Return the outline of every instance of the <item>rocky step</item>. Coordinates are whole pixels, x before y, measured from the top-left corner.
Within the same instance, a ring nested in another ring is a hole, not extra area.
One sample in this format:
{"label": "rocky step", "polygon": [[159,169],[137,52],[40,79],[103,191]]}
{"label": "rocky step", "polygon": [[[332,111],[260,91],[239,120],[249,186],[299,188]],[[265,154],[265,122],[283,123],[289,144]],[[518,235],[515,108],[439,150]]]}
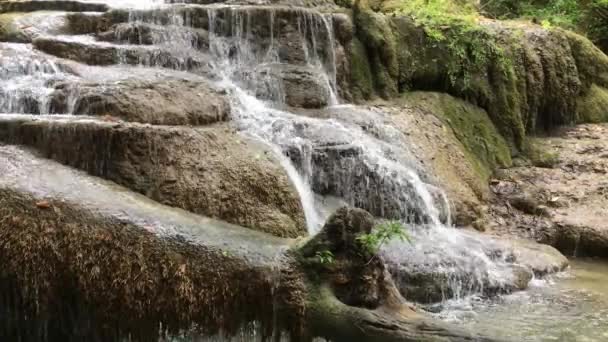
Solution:
{"label": "rocky step", "polygon": [[162,203],[283,237],[298,237],[306,234],[305,220],[299,197],[284,170],[266,147],[239,135],[228,126],[223,124],[200,128],[170,127],[95,121],[69,120],[64,117],[58,120],[47,117],[0,115],[0,141],[33,147],[43,155],[96,176],[111,180]]}
{"label": "rocky step", "polygon": [[409,300],[421,303],[436,303],[456,297],[460,298],[473,294],[491,296],[525,290],[533,277],[539,278],[562,271],[569,265],[568,259],[553,247],[524,240],[491,237],[477,232],[450,228],[425,228],[409,229],[414,246],[393,243],[388,245],[383,252],[388,266],[403,296]]}
{"label": "rocky step", "polygon": [[[0,287],[24,302],[7,301],[2,295],[1,311],[6,320],[0,329],[1,336],[28,341],[40,340],[44,338],[67,340],[75,338],[117,340],[129,335],[138,340],[155,340],[167,331],[159,331],[159,322],[174,334],[179,329],[190,329],[193,324],[199,324],[212,332],[220,330],[230,333],[251,320],[272,323],[272,291],[276,286],[269,275],[281,267],[279,255],[288,248],[288,241],[158,204],[112,183],[76,171],[54,162],[38,158],[26,150],[11,146],[0,146],[0,217],[4,218],[0,224],[2,271],[0,275]],[[37,319],[24,321],[18,312],[27,312]],[[26,303],[35,303],[38,310],[30,312]],[[58,300],[68,293],[72,295],[70,301]]]}
{"label": "rocky step", "polygon": [[66,33],[66,19],[67,13],[63,12],[43,12],[28,12],[8,13],[0,14],[0,41],[4,41],[22,43],[30,43],[32,39],[41,35],[50,34],[62,34]]}
{"label": "rocky step", "polygon": [[42,0],[30,1],[12,1],[11,0],[0,3],[0,13],[17,12],[49,11],[87,12],[104,12],[109,10],[109,8],[106,4],[100,3],[83,2],[75,1],[68,1],[64,0],[58,1],[46,1]]}
{"label": "rocky step", "polygon": [[[355,336],[349,322],[362,322],[355,335],[362,341],[428,340],[439,335],[450,341],[496,341],[500,339],[470,334],[452,325],[434,320],[409,308],[398,295],[379,262],[366,263],[353,241],[356,234],[370,231],[373,221],[370,215],[359,210],[341,209],[331,218],[320,236],[300,247],[291,246],[289,241],[194,215],[155,203],[115,185],[35,156],[26,150],[11,146],[0,146],[0,215],[1,259],[0,288],[11,296],[0,296],[0,311],[5,319],[0,328],[0,334],[12,339],[25,341],[82,339],[150,341],[186,335],[195,339],[210,335],[247,337],[286,334],[294,339],[320,337],[335,340],[352,340]],[[324,266],[315,257],[320,248],[331,248],[341,266],[321,271]],[[257,328],[240,330],[254,321]],[[307,276],[312,274],[320,274],[312,283]]]}
{"label": "rocky step", "polygon": [[107,31],[97,33],[96,38],[101,41],[137,45],[170,44],[182,43],[187,46],[190,45],[194,48],[201,50],[208,50],[209,38],[206,30],[183,27],[184,26],[161,26],[137,22],[127,23],[115,24]]}
{"label": "rocky step", "polygon": [[49,96],[49,103],[50,113],[104,116],[111,120],[121,120],[159,125],[206,125],[229,120],[230,112],[230,104],[225,91],[217,89],[201,81],[196,81],[173,79],[157,79],[150,81],[131,78],[125,80],[106,82],[62,82],[55,84],[54,90]]}
{"label": "rocky step", "polygon": [[91,65],[101,65],[124,64],[149,66],[169,68],[179,70],[186,70],[202,74],[209,74],[208,59],[203,54],[195,55],[189,54],[185,56],[180,56],[173,51],[163,49],[154,47],[140,46],[123,46],[104,43],[97,43],[93,41],[79,41],[75,39],[61,38],[42,37],[34,39],[33,43],[34,47],[42,51],[55,56],[72,60]]}
{"label": "rocky step", "polygon": [[240,38],[257,47],[261,51],[266,51],[271,44],[277,47],[278,55],[281,62],[293,64],[302,64],[307,62],[315,55],[323,62],[328,62],[334,49],[337,59],[344,58],[344,47],[348,45],[353,36],[353,24],[349,16],[340,13],[324,14],[309,8],[280,6],[218,6],[186,5],[167,8],[126,10],[122,9],[115,9],[100,16],[77,13],[68,15],[68,25],[72,32],[80,34],[98,34],[105,31],[110,31],[113,25],[132,22],[151,24],[163,26],[174,25],[181,25],[194,29],[206,31],[212,30],[214,35],[225,37],[233,37],[241,33]]}
{"label": "rocky step", "polygon": [[[289,106],[301,108],[321,108],[325,107],[331,103],[331,88],[329,80],[324,72],[315,68],[297,65],[283,64],[275,63],[277,64],[265,64],[239,77],[244,80],[246,89],[255,89],[255,94],[257,98],[264,99],[286,104]],[[281,84],[280,91],[276,94],[277,84]]]}

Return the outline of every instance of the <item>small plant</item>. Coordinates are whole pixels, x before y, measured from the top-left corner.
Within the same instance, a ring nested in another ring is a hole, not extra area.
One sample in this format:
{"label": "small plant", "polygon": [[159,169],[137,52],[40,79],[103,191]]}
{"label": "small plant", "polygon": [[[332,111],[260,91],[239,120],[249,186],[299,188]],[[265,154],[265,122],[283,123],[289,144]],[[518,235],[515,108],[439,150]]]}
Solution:
{"label": "small plant", "polygon": [[411,243],[411,238],[407,233],[404,226],[398,221],[386,221],[374,227],[371,233],[367,234],[363,234],[357,237],[357,240],[366,251],[367,252],[374,255],[378,253],[380,249],[384,244],[393,240],[397,239],[403,242],[407,241]]}
{"label": "small plant", "polygon": [[320,251],[316,252],[316,257],[320,263],[325,265],[334,263],[334,255],[331,251],[327,250],[322,250],[324,251]]}

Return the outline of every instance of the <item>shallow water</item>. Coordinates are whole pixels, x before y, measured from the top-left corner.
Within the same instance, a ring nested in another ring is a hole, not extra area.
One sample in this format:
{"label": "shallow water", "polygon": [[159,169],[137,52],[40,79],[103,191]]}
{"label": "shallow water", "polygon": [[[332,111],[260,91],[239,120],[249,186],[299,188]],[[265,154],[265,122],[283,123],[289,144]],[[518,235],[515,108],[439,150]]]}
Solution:
{"label": "shallow water", "polygon": [[562,341],[599,342],[608,341],[608,263],[588,260],[572,260],[570,270],[549,280],[533,281],[529,290],[502,297],[494,300],[470,299],[466,301],[452,301],[439,316],[445,320],[457,323],[470,331],[485,333],[514,341]]}

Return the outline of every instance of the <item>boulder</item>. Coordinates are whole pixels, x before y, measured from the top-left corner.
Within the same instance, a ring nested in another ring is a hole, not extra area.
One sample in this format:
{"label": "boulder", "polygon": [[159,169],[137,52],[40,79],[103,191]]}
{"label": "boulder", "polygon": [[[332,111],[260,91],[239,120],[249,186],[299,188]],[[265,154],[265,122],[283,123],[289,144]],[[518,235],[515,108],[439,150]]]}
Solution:
{"label": "boulder", "polygon": [[535,276],[540,277],[564,270],[568,265],[567,259],[554,248],[528,241],[493,238],[476,232],[449,228],[427,227],[410,230],[412,245],[395,242],[390,243],[383,252],[389,270],[393,276],[402,294],[406,299],[422,303],[434,303],[455,297],[460,298],[473,294],[493,295],[512,292],[526,289],[530,280]]}
{"label": "boulder", "polygon": [[310,108],[321,108],[328,105],[330,101],[330,85],[329,81],[324,73],[313,68],[284,64],[273,64],[257,68],[251,76],[246,76],[246,82],[251,83],[249,86],[256,91],[256,96],[265,99],[269,99],[281,102],[293,107]]}
{"label": "boulder", "polygon": [[206,83],[186,80],[163,80],[147,81],[132,79],[109,83],[92,83],[80,82],[60,83],[55,86],[55,90],[51,95],[51,113],[65,113],[115,117],[126,121],[148,123],[158,125],[205,125],[228,120],[230,113],[230,105],[225,93],[210,86]]}
{"label": "boulder", "polygon": [[[290,264],[275,258],[289,248],[287,240],[189,213],[156,203],[117,185],[35,156],[25,149],[12,146],[0,146],[0,288],[5,295],[0,296],[0,313],[3,318],[0,335],[10,340],[37,341],[46,339],[58,341],[91,340],[117,341],[126,338],[136,341],[149,341],[181,336],[186,331],[195,339],[221,332],[226,335],[245,333],[239,330],[251,321],[261,324],[254,334],[267,333],[273,329],[289,331],[287,326],[276,327],[273,312],[281,314],[284,323],[293,326],[296,335],[302,318],[297,316],[304,304],[304,292],[300,281],[288,282],[289,273],[294,271]],[[272,275],[283,274],[280,290]],[[293,294],[283,302],[279,293]],[[284,308],[275,312],[274,299]]]}

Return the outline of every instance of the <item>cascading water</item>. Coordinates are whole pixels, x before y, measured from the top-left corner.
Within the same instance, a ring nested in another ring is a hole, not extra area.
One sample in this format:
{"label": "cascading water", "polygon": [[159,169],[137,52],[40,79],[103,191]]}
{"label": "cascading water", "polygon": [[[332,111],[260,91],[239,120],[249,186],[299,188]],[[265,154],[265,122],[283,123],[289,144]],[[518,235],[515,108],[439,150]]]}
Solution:
{"label": "cascading water", "polygon": [[[406,149],[406,139],[383,123],[383,113],[367,111],[347,106],[329,108],[334,117],[327,119],[305,117],[286,111],[284,97],[271,97],[275,102],[263,102],[254,97],[259,89],[246,86],[261,84],[258,80],[252,82],[247,79],[247,71],[281,62],[277,38],[281,33],[275,26],[275,13],[269,13],[270,41],[264,48],[252,43],[256,41],[249,14],[241,9],[230,9],[224,13],[223,25],[230,24],[227,28],[217,24],[217,10],[209,10],[209,45],[214,64],[213,69],[218,70],[225,86],[232,89],[234,95],[233,116],[241,130],[273,145],[289,157],[299,172],[296,176],[288,165],[290,175],[299,188],[307,215],[310,232],[314,233],[319,227],[318,214],[309,212],[313,207],[311,189],[320,194],[340,197],[349,204],[364,208],[379,216],[396,218],[417,226],[411,230],[415,241],[413,247],[394,242],[385,248],[384,255],[397,275],[420,269],[447,277],[445,295],[459,297],[474,293],[483,293],[485,288],[500,289],[513,282],[514,275],[509,259],[510,253],[496,253],[506,247],[463,234],[441,223],[449,221],[450,213],[445,194],[440,190],[422,181],[419,175],[420,168]],[[306,10],[299,16],[298,25],[305,58],[304,64],[320,72],[332,94],[335,94],[335,53],[319,55],[320,45],[326,51],[334,49],[331,19],[321,14]],[[370,117],[371,126],[363,126],[352,118]],[[275,82],[271,92],[281,94],[283,84]]]}
{"label": "cascading water", "polygon": [[[246,86],[261,83],[270,88],[270,94],[281,94],[283,86],[280,81],[255,79],[259,75],[250,76],[246,71],[276,66],[281,60],[277,36],[281,34],[274,24],[274,12],[269,12],[269,41],[266,47],[256,44],[251,26],[252,16],[244,9],[221,9],[225,19],[223,28],[217,22],[217,10],[209,9],[209,42],[215,70],[220,70],[224,85],[232,89],[234,93],[233,113],[235,120],[243,131],[276,146],[294,162],[303,180],[295,179],[295,184],[306,184],[319,193],[341,197],[350,204],[369,209],[379,215],[391,214],[403,218],[414,215],[422,215],[431,222],[439,223],[439,212],[434,203],[432,194],[419,178],[407,165],[406,161],[393,160],[387,156],[394,148],[387,143],[365,133],[360,127],[333,119],[320,119],[300,116],[284,110],[284,96],[271,96],[272,103],[263,102],[254,97],[259,89]],[[335,103],[335,56],[333,52],[320,55],[319,50],[333,51],[334,45],[331,18],[309,10],[300,10],[297,23],[304,59],[301,64],[317,71]],[[318,229],[320,221],[309,221],[311,234]],[[314,198],[307,194],[302,198],[305,202]],[[315,214],[308,214],[307,218],[315,218]],[[303,204],[308,208],[313,208],[312,204]],[[227,21],[231,26],[225,27]]]}
{"label": "cascading water", "polygon": [[[407,149],[407,138],[392,126],[387,115],[377,110],[366,110],[348,105],[339,105],[333,17],[308,9],[213,5],[160,6],[154,10],[140,10],[156,4],[152,1],[137,1],[137,10],[131,10],[128,23],[118,24],[110,35],[61,37],[86,45],[97,45],[118,50],[118,63],[131,64],[135,60],[142,68],[120,69],[114,74],[108,67],[99,72],[82,72],[82,79],[116,79],[142,76],[157,67],[191,71],[211,80],[227,90],[231,96],[233,121],[241,131],[266,143],[273,149],[299,192],[310,233],[314,234],[320,227],[328,211],[325,207],[336,198],[345,203],[366,209],[377,216],[401,220],[410,227],[414,242],[412,246],[394,242],[384,247],[383,255],[396,275],[422,273],[446,278],[446,296],[461,297],[470,293],[484,292],[485,287],[498,288],[513,277],[508,253],[495,253],[505,248],[463,233],[449,227],[449,204],[442,190],[429,184],[420,165]],[[60,71],[46,62],[38,66],[21,68],[20,75],[39,79],[35,110],[23,106],[26,101],[0,103],[0,112],[47,113],[53,86],[49,80]],[[76,85],[68,100],[67,112],[74,114],[79,95]],[[308,111],[290,108],[296,104],[302,107],[312,106],[318,109]],[[10,86],[18,77],[10,75],[11,82],[2,81],[2,87]],[[13,101],[20,97],[13,94],[4,97]]]}
{"label": "cascading water", "polygon": [[53,89],[49,84],[53,81],[67,77],[60,67],[53,59],[34,54],[30,48],[21,44],[0,43],[0,88],[0,113],[29,113],[33,114],[48,113],[48,98]]}

